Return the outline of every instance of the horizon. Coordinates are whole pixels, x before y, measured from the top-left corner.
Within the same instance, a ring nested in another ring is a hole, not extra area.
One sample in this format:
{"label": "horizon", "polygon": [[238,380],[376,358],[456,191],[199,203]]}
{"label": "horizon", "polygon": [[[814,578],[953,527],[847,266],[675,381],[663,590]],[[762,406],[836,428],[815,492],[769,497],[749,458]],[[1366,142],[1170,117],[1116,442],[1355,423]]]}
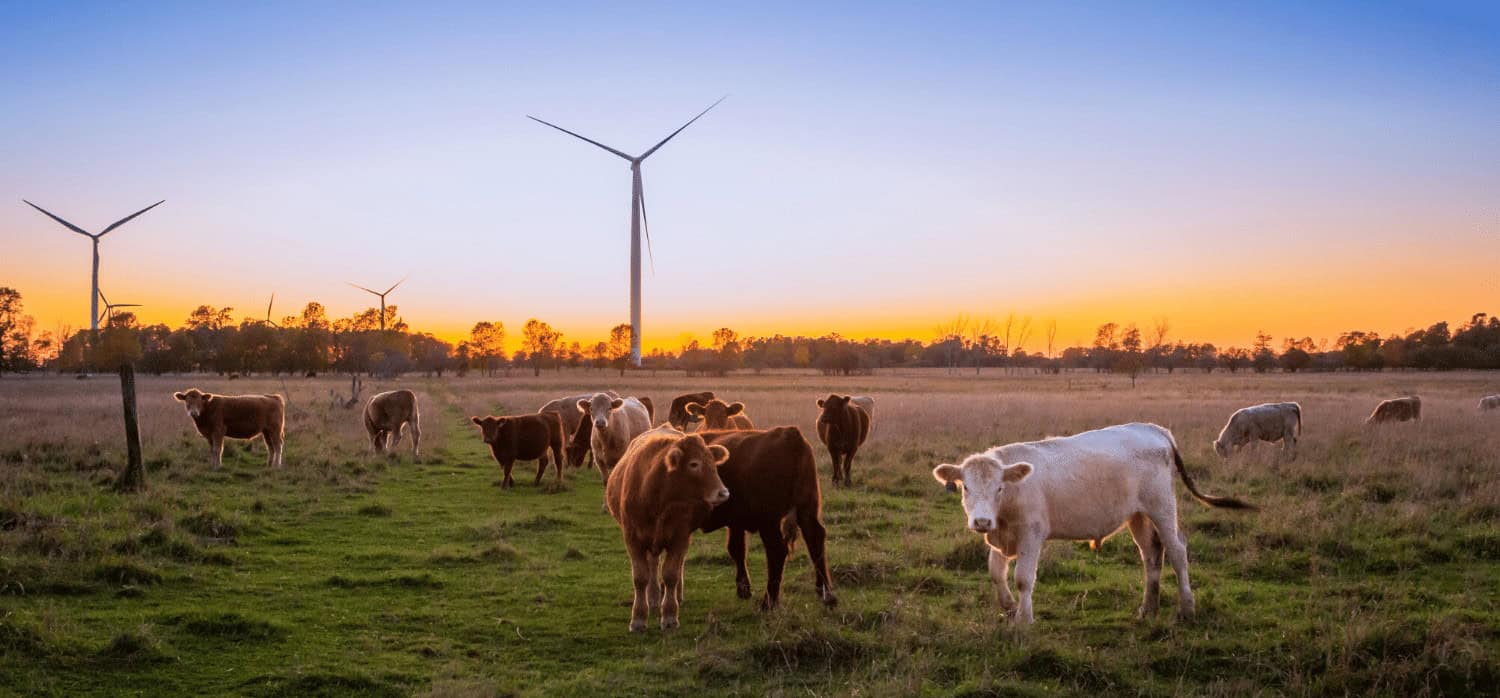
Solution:
{"label": "horizon", "polygon": [[[1388,335],[1493,310],[1500,245],[1500,91],[1499,12],[1479,3],[1367,8],[1358,13],[1286,3],[1241,7],[895,8],[692,8],[643,18],[595,6],[587,19],[481,5],[204,9],[174,6],[124,10],[88,4],[15,8],[0,40],[0,72],[14,88],[0,127],[4,284],[20,290],[39,330],[88,326],[88,243],[20,202],[24,198],[92,232],[159,199],[167,202],[101,240],[100,288],[116,302],[141,303],[141,322],[178,325],[197,304],[234,307],[238,317],[257,317],[275,292],[279,318],[315,299],[340,318],[372,306],[349,282],[380,289],[411,274],[390,299],[413,329],[456,342],[479,320],[502,321],[513,336],[531,316],[588,345],[627,319],[628,169],[610,155],[525,119],[528,113],[630,153],[648,148],[726,91],[731,97],[646,162],[655,265],[643,269],[643,347],[671,349],[726,325],[744,336],[793,335],[932,340],[933,327],[955,316],[1056,318],[1058,346],[1089,343],[1098,324],[1172,322],[1172,340],[1249,347],[1256,333],[1330,341],[1356,328]],[[636,53],[618,51],[624,35],[642,38]]]}

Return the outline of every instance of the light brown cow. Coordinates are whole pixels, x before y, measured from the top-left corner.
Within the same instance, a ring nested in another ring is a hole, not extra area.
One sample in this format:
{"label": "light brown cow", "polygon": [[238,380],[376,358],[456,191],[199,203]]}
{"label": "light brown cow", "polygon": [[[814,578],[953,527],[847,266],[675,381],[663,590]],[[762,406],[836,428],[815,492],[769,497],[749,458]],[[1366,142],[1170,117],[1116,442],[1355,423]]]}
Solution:
{"label": "light brown cow", "polygon": [[[538,409],[538,413],[556,413],[562,421],[565,443],[565,448],[568,464],[575,468],[583,466],[590,451],[591,430],[590,426],[576,406],[579,401],[590,399],[596,393],[587,393],[551,400]],[[602,391],[611,398],[619,396],[612,391]]]}
{"label": "light brown cow", "polygon": [[534,484],[539,485],[548,464],[548,450],[555,462],[558,482],[562,481],[563,452],[562,420],[554,413],[545,413],[504,417],[488,416],[484,417],[472,416],[470,421],[480,428],[483,440],[490,448],[493,456],[502,469],[503,477],[501,484],[502,488],[512,488],[514,483],[511,475],[515,460],[538,460],[538,467]]}
{"label": "light brown cow", "polygon": [[1366,420],[1365,424],[1374,424],[1392,422],[1419,421],[1421,417],[1421,400],[1416,395],[1386,400],[1380,403]]}
{"label": "light brown cow", "polygon": [[1487,411],[1500,409],[1500,395],[1491,395],[1481,399],[1479,403],[1479,411]]}
{"label": "light brown cow", "polygon": [[414,458],[419,457],[420,431],[420,417],[416,397],[412,390],[404,389],[384,392],[372,396],[365,407],[363,419],[374,453],[379,454],[389,451],[394,457],[394,450],[400,443],[403,427],[410,431]]}
{"label": "light brown cow", "polygon": [[850,471],[854,456],[867,437],[870,429],[870,416],[860,406],[853,404],[850,396],[831,394],[826,398],[817,400],[817,406],[822,410],[816,426],[818,435],[828,449],[832,463],[834,484],[852,485]]}
{"label": "light brown cow", "polygon": [[257,436],[263,437],[268,447],[268,467],[281,468],[284,443],[284,398],[279,395],[244,395],[230,396],[210,394],[194,388],[173,394],[176,400],[183,402],[198,431],[209,443],[212,468],[221,467],[224,438],[251,439]]}
{"label": "light brown cow", "polygon": [[607,483],[610,472],[623,455],[632,440],[651,428],[649,413],[643,404],[635,397],[613,398],[604,393],[600,393],[587,400],[580,400],[577,404],[578,409],[592,423],[591,446],[594,462]]}
{"label": "light brown cow", "polygon": [[1215,451],[1221,458],[1228,458],[1250,441],[1282,442],[1282,454],[1295,461],[1297,441],[1300,436],[1302,422],[1300,404],[1293,402],[1262,404],[1243,408],[1233,413],[1214,442]]}
{"label": "light brown cow", "polygon": [[715,430],[746,430],[754,428],[753,422],[744,412],[745,406],[739,402],[727,404],[720,400],[714,398],[706,403],[689,402],[685,408],[687,413],[702,420],[703,424],[700,431]]}
{"label": "light brown cow", "polygon": [[660,609],[660,624],[664,630],[678,627],[685,559],[693,531],[703,523],[714,507],[728,500],[731,494],[719,477],[718,466],[729,458],[729,451],[723,446],[706,444],[698,434],[686,435],[667,426],[645,432],[631,443],[606,483],[605,504],[620,527],[631,565],[634,591],[630,632],[644,631],[649,611]]}

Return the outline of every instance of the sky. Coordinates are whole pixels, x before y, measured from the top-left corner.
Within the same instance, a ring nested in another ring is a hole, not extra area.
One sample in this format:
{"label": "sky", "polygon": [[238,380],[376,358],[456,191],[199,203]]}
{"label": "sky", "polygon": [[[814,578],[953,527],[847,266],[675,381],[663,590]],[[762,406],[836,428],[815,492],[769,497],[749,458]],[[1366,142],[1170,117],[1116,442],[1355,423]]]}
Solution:
{"label": "sky", "polygon": [[389,299],[412,327],[457,340],[478,320],[502,321],[515,337],[528,317],[548,321],[570,340],[594,341],[628,318],[629,168],[624,160],[524,118],[532,114],[627,152],[642,152],[723,94],[729,97],[643,165],[654,260],[644,270],[644,345],[671,349],[726,325],[745,335],[839,333],[847,337],[933,337],[934,327],[958,314],[1057,320],[1059,344],[1089,341],[1101,322],[1148,325],[1165,316],[1176,339],[1248,346],[1259,330],[1280,337],[1332,338],[1348,328],[1388,333],[1500,309],[1500,7],[1492,3],[805,3],[0,3],[0,285],[18,288],[40,329],[87,326],[90,243],[22,204],[23,197],[91,231],[163,198],[166,203],[103,238],[100,286],[112,301],[142,303],[141,319],[178,325],[200,303],[259,318],[272,292],[278,318],[314,299],[344,317],[375,301],[345,282],[380,288],[410,277]]}

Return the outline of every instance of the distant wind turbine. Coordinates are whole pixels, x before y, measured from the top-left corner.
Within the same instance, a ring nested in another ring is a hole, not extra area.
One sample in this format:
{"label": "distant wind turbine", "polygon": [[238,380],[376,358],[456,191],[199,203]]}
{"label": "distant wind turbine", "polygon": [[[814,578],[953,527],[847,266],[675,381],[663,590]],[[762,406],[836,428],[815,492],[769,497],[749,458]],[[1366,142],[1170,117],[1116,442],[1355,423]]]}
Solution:
{"label": "distant wind turbine", "polygon": [[397,282],[383,292],[378,292],[368,288],[349,282],[345,282],[349,285],[372,294],[380,298],[380,328],[383,332],[386,328],[386,296],[407,279],[405,278]]}
{"label": "distant wind turbine", "polygon": [[[655,145],[638,156],[631,155],[530,115],[528,118],[601,148],[628,161],[632,172],[631,239],[630,277],[631,281],[630,298],[631,330],[631,362],[638,368],[641,364],[641,276],[640,253],[641,231],[645,228],[648,254],[651,254],[649,230],[644,199],[641,169],[643,161],[725,99],[725,95]],[[652,261],[654,269],[654,254]]]}
{"label": "distant wind turbine", "polygon": [[98,321],[105,321],[106,326],[112,325],[115,308],[134,307],[142,307],[141,304],[129,303],[110,303],[101,290],[98,295],[99,299],[104,301],[105,308],[95,320],[96,326]]}
{"label": "distant wind turbine", "polygon": [[49,212],[33,203],[23,199],[25,203],[72,231],[90,238],[93,244],[91,302],[91,330],[97,330],[100,317],[98,302],[100,296],[98,280],[99,266],[99,246],[100,238],[127,222],[160,205],[164,200],[160,201],[110,225],[98,234],[92,234]]}
{"label": "distant wind turbine", "polygon": [[266,324],[279,329],[279,325],[272,320],[271,317],[272,308],[274,301],[275,293],[273,292],[270,297],[267,308],[265,320]]}

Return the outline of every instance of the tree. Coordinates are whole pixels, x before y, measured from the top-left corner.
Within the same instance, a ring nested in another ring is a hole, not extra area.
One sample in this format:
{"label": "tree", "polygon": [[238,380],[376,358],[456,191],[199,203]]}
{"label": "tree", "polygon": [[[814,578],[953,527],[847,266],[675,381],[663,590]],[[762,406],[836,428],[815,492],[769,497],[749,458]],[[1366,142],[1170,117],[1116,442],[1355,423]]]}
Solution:
{"label": "tree", "polygon": [[556,350],[562,336],[560,332],[554,330],[549,324],[533,318],[527,321],[523,328],[523,337],[522,348],[527,354],[534,371],[534,376],[539,376],[542,366],[556,360]]}
{"label": "tree", "polygon": [[506,332],[502,322],[481,321],[472,326],[468,343],[470,358],[483,375],[489,376],[493,375],[494,368],[504,362],[504,348]]}
{"label": "tree", "polygon": [[1271,336],[1263,331],[1258,331],[1251,355],[1252,366],[1257,373],[1265,373],[1276,366],[1276,358],[1274,352],[1270,349]]}
{"label": "tree", "polygon": [[[618,370],[623,378],[626,369],[630,364],[631,354],[632,326],[626,322],[611,328],[608,344],[606,350],[609,363]],[[715,341],[718,342],[719,332],[725,332],[729,330],[721,330],[715,333]]]}
{"label": "tree", "polygon": [[33,346],[31,336],[34,320],[23,313],[22,294],[14,288],[0,287],[0,374],[28,370],[34,366]]}
{"label": "tree", "polygon": [[1143,343],[1141,333],[1135,324],[1131,324],[1125,330],[1120,340],[1120,351],[1115,364],[1116,370],[1130,375],[1133,389],[1135,387],[1137,378],[1143,369],[1145,364],[1142,348]]}
{"label": "tree", "polygon": [[966,347],[964,339],[969,323],[967,314],[959,313],[953,320],[934,326],[934,333],[936,337],[935,345],[939,347],[945,366],[950,374],[955,372]]}

